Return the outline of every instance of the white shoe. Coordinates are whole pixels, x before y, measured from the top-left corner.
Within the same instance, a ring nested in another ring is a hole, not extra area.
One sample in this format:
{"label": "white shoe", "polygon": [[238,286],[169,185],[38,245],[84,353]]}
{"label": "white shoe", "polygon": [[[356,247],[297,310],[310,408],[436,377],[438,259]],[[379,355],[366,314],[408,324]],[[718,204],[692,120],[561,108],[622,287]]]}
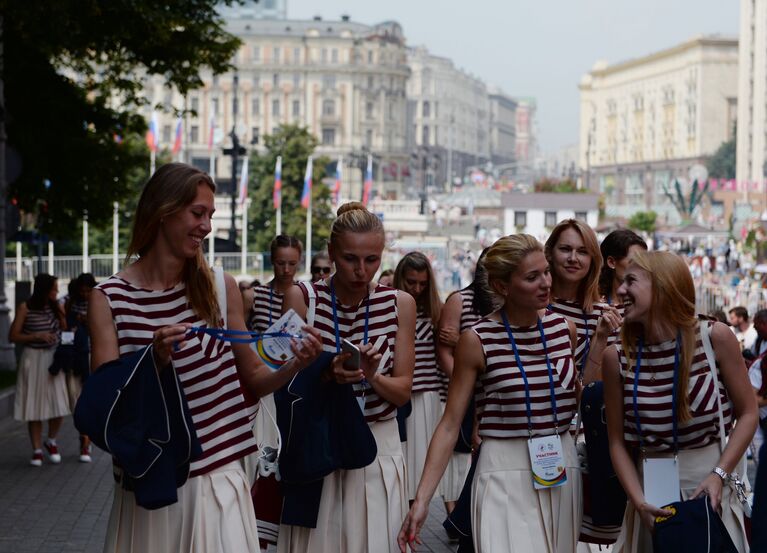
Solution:
{"label": "white shoe", "polygon": [[33,456],[30,460],[30,465],[33,466],[37,467],[42,466],[43,460],[43,455],[42,450],[38,450],[33,452]]}
{"label": "white shoe", "polygon": [[61,461],[61,456],[59,453],[58,448],[56,443],[50,441],[49,439],[44,442],[44,447],[52,464],[59,464]]}

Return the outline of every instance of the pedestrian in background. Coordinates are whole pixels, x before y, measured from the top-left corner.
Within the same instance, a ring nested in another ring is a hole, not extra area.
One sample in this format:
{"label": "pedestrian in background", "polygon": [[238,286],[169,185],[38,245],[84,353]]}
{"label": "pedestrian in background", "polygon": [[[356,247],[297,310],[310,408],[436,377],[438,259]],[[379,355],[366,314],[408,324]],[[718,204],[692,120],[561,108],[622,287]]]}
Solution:
{"label": "pedestrian in background", "polygon": [[316,282],[319,280],[323,280],[329,276],[332,271],[332,262],[331,262],[327,252],[323,250],[314,254],[311,259],[310,266],[311,282]]}
{"label": "pedestrian in background", "polygon": [[415,356],[411,398],[412,411],[405,421],[407,439],[403,446],[407,470],[408,499],[413,500],[423,470],[427,449],[435,428],[442,414],[440,395],[442,380],[436,354],[436,342],[435,329],[438,324],[442,308],[442,304],[431,264],[426,256],[419,252],[412,252],[405,255],[397,265],[394,277],[394,287],[411,295],[416,303]]}
{"label": "pedestrian in background", "polygon": [[[58,290],[58,279],[52,275],[41,273],[35,277],[32,296],[19,305],[10,329],[9,338],[11,342],[24,345],[18,367],[14,411],[15,420],[27,421],[33,452],[30,462],[31,466],[41,466],[43,461],[43,446],[52,464],[57,464],[62,461],[56,440],[64,416],[71,414],[65,374],[61,372],[52,375],[48,369],[52,365],[55,352],[60,340],[61,329],[66,327],[63,310],[57,300]],[[48,433],[46,441],[42,442],[43,421],[48,421]]]}

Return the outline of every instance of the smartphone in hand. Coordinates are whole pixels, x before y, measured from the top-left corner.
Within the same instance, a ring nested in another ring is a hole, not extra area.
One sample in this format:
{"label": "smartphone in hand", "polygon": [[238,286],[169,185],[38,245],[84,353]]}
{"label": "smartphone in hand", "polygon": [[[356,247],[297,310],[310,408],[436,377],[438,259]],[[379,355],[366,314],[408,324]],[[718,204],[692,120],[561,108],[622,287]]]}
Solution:
{"label": "smartphone in hand", "polygon": [[344,365],[347,369],[359,369],[361,362],[361,353],[359,348],[348,340],[344,339],[342,341],[342,352],[351,354],[351,358],[347,359]]}

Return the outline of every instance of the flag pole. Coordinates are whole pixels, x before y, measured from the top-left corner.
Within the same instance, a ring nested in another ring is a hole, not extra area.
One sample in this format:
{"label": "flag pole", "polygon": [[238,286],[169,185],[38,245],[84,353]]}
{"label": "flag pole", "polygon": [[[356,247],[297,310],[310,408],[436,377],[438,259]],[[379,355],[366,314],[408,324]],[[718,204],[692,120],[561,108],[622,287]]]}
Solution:
{"label": "flag pole", "polygon": [[150,177],[154,174],[155,170],[156,162],[156,154],[154,150],[150,150]]}
{"label": "flag pole", "polygon": [[89,234],[88,216],[87,211],[84,213],[83,224],[82,249],[82,272],[86,273],[90,272],[89,247],[89,240],[88,242]]}
{"label": "flag pole", "polygon": [[310,264],[311,264],[312,249],[311,245],[312,241],[312,205],[311,188],[309,194],[307,214],[306,240],[305,249],[306,253],[305,258],[305,269],[307,274],[310,274],[311,270]]}
{"label": "flag pole", "polygon": [[241,274],[244,275],[247,273],[247,248],[248,232],[247,217],[248,207],[251,200],[247,197],[242,204],[242,229],[241,252]]}

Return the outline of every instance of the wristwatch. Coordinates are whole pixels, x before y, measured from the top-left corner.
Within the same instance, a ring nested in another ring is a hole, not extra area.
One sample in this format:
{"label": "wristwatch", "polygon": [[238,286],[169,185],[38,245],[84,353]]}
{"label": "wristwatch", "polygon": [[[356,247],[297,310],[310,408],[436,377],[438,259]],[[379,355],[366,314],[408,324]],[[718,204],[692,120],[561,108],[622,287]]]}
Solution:
{"label": "wristwatch", "polygon": [[731,476],[730,474],[725,471],[721,468],[717,466],[711,471],[715,474],[721,478],[724,483],[728,482],[730,480]]}

